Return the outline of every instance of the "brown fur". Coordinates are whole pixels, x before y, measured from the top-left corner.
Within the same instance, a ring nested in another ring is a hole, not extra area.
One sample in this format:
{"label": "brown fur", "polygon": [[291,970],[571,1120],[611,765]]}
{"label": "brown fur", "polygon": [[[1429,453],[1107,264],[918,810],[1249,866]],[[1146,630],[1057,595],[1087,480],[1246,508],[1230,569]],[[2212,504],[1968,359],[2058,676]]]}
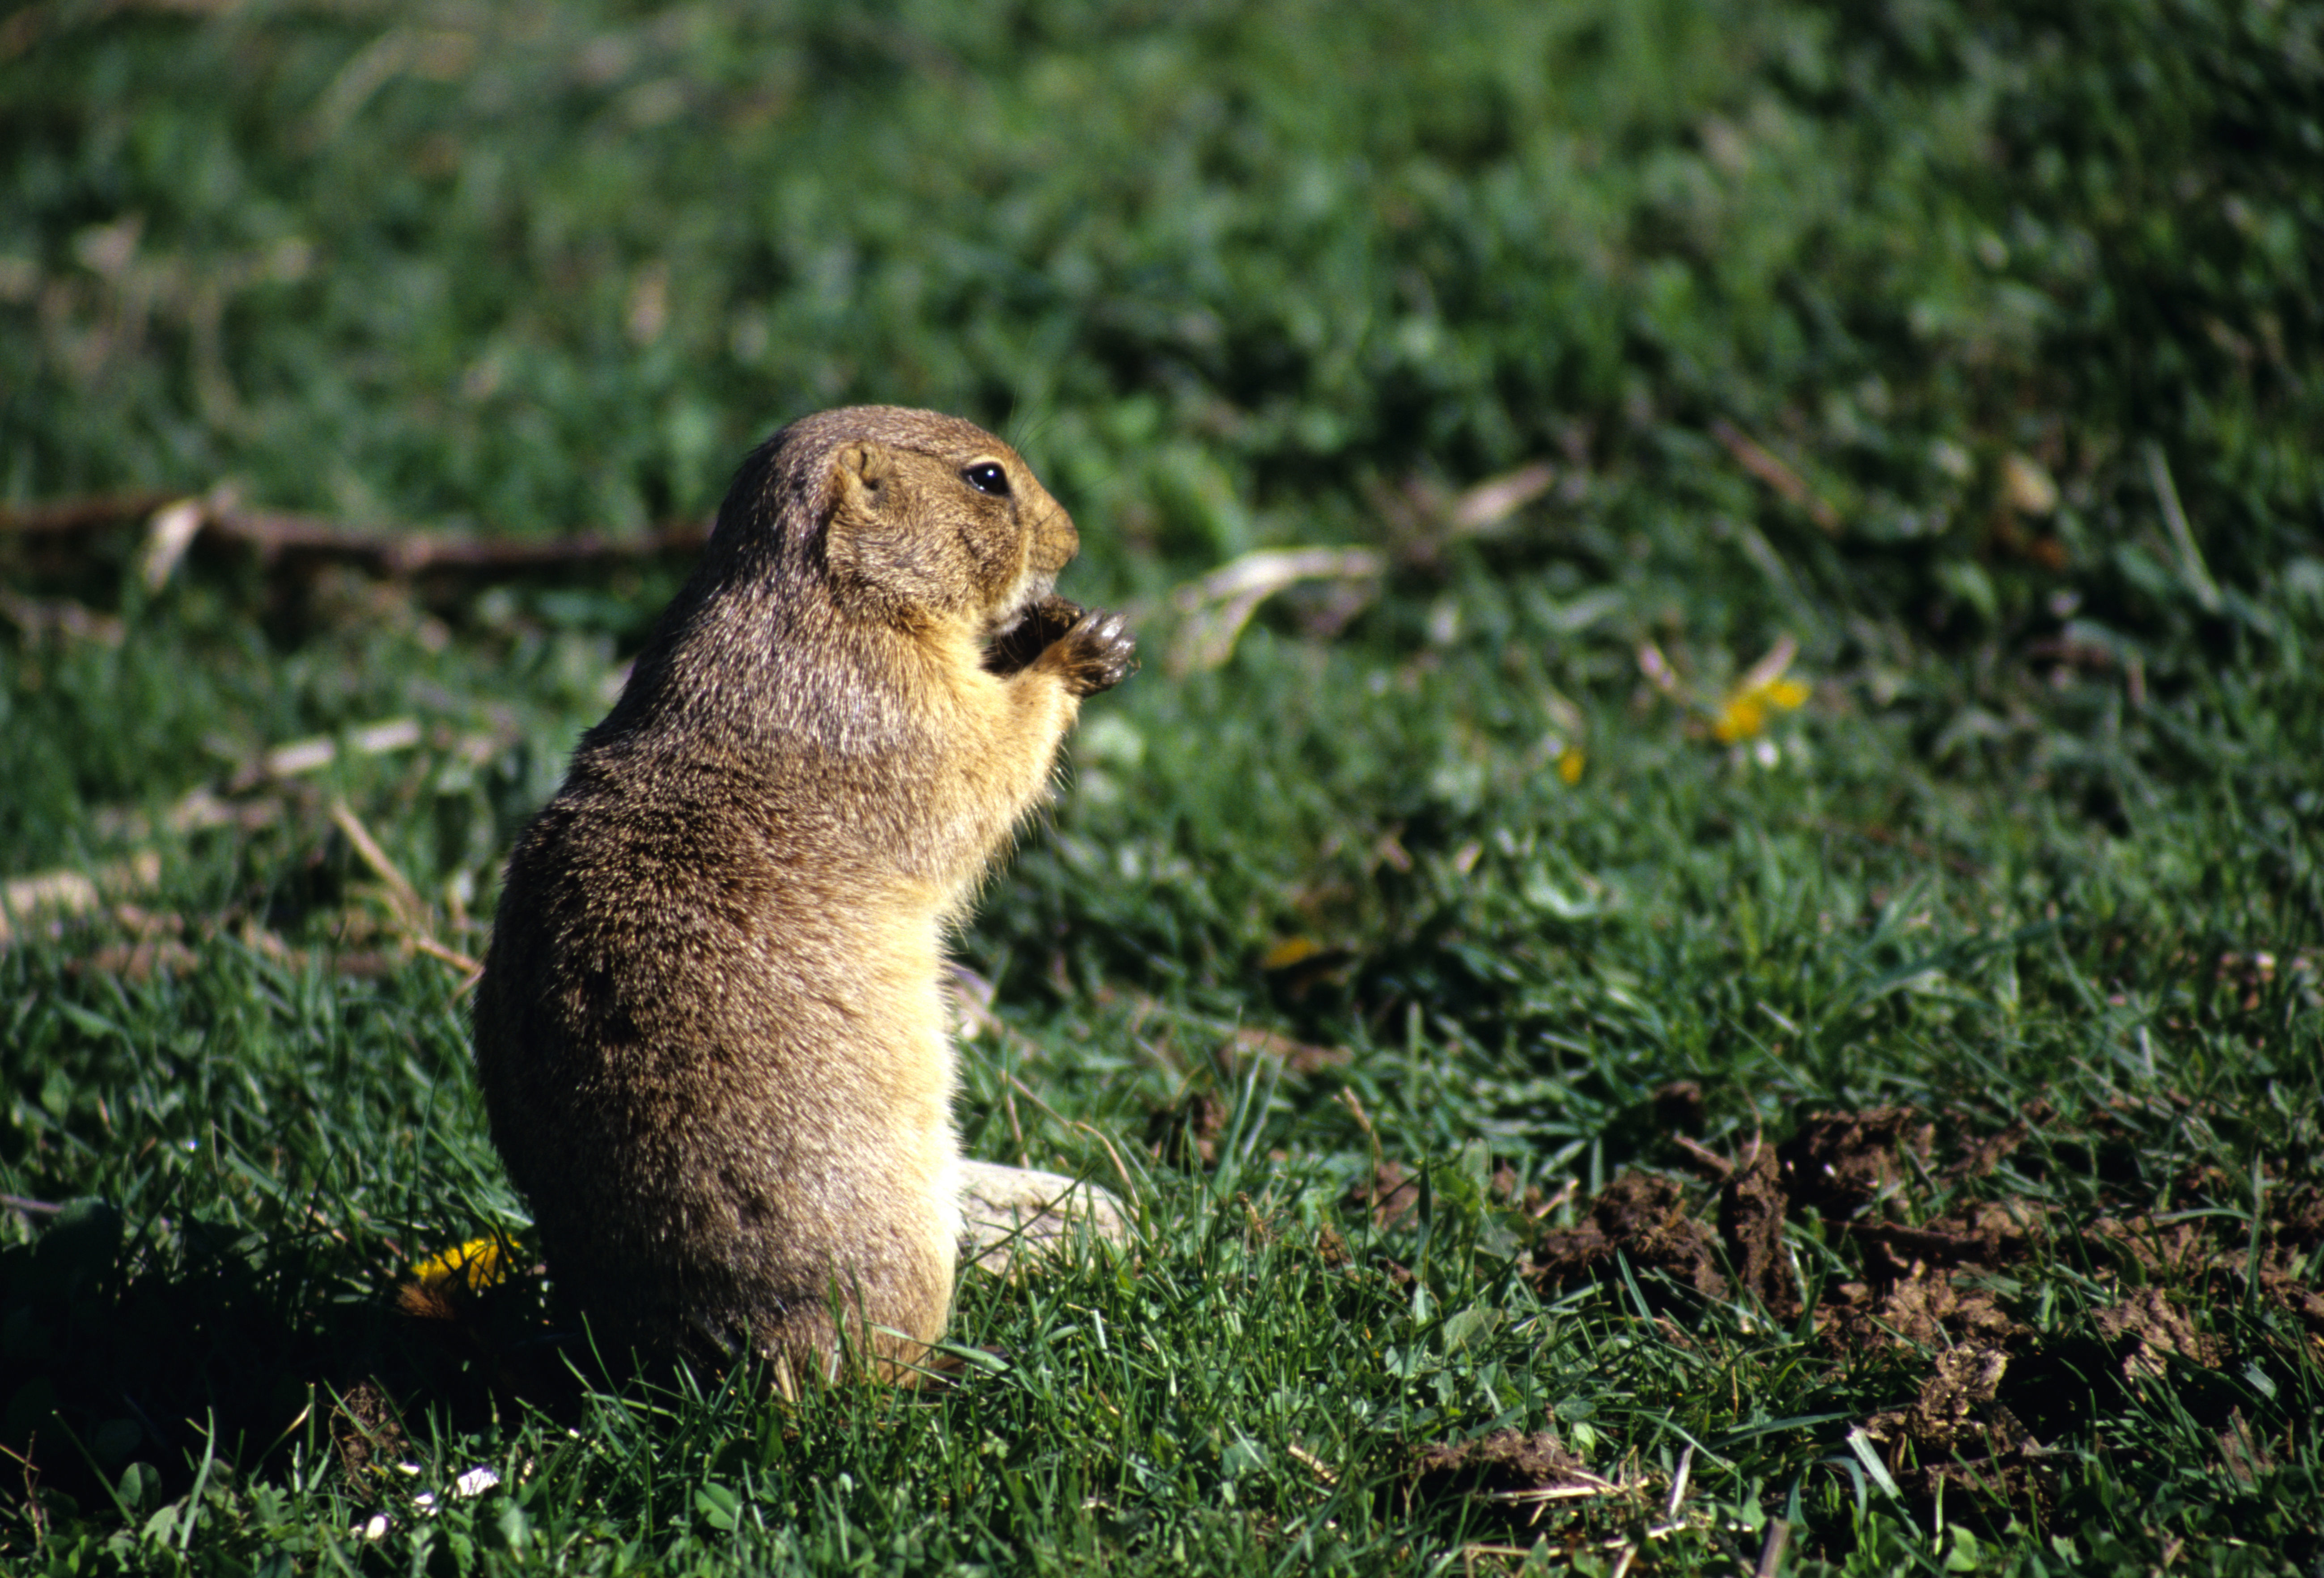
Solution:
{"label": "brown fur", "polygon": [[[752,1345],[790,1376],[834,1372],[842,1308],[881,1373],[897,1374],[940,1333],[949,1310],[958,1222],[953,1060],[939,985],[944,936],[1022,817],[1047,797],[1056,753],[1084,697],[1128,676],[1134,647],[1118,617],[1084,613],[1050,592],[1079,543],[1073,523],[1010,448],[969,423],[927,412],[872,406],[820,413],[781,430],[741,467],[699,567],[656,627],[612,714],[582,739],[565,784],[513,849],[475,1010],[476,1057],[496,1147],[533,1209],[552,1278],[606,1336],[715,1358]],[[983,464],[1004,468],[1008,497],[978,490],[967,475]]]}

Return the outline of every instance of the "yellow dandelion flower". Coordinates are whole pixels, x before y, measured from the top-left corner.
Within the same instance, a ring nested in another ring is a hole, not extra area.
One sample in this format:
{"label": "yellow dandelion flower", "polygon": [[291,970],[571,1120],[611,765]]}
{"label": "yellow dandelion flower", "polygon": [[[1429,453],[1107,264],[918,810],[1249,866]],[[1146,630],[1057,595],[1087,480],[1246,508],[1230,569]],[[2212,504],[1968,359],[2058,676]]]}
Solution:
{"label": "yellow dandelion flower", "polygon": [[1812,694],[1809,684],[1784,676],[1798,647],[1788,634],[1779,639],[1775,646],[1733,686],[1712,711],[1711,734],[1721,743],[1730,744],[1759,735],[1767,725],[1771,709],[1786,711],[1798,709]]}
{"label": "yellow dandelion flower", "polygon": [[1758,734],[1765,727],[1766,713],[1763,704],[1755,697],[1743,695],[1728,697],[1716,709],[1711,725],[1712,735],[1722,743],[1729,743]]}
{"label": "yellow dandelion flower", "polygon": [[1562,782],[1568,786],[1577,785],[1582,776],[1586,766],[1586,753],[1578,747],[1568,747],[1556,759],[1555,771]]}
{"label": "yellow dandelion flower", "polygon": [[471,1291],[480,1291],[503,1281],[509,1273],[503,1262],[501,1241],[494,1238],[480,1238],[414,1263],[411,1273],[422,1283],[440,1282],[463,1275]]}

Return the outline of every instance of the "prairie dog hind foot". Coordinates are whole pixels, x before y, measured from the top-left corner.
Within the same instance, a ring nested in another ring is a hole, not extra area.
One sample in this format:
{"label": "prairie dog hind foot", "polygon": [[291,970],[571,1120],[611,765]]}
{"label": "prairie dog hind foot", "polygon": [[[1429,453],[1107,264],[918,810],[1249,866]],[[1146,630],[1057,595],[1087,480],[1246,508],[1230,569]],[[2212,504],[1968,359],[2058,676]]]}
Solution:
{"label": "prairie dog hind foot", "polygon": [[1003,1277],[1065,1252],[1082,1232],[1111,1245],[1125,1246],[1130,1238],[1128,1214],[1120,1197],[1102,1186],[1059,1174],[964,1159],[960,1163],[960,1262]]}

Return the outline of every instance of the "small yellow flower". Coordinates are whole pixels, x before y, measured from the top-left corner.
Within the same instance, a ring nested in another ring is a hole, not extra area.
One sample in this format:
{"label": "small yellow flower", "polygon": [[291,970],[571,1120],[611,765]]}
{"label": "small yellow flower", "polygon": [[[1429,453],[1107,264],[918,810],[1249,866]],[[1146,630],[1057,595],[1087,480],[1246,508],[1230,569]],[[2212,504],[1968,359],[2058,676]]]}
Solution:
{"label": "small yellow flower", "polygon": [[1757,736],[1766,728],[1771,709],[1788,711],[1800,707],[1812,694],[1809,684],[1784,677],[1798,648],[1787,634],[1728,692],[1713,711],[1711,732],[1720,743],[1729,744]]}
{"label": "small yellow flower", "polygon": [[423,1283],[445,1281],[464,1274],[467,1287],[478,1292],[503,1281],[509,1273],[503,1264],[501,1241],[492,1237],[471,1241],[412,1265],[412,1274]]}
{"label": "small yellow flower", "polygon": [[1586,766],[1586,754],[1580,747],[1567,747],[1556,759],[1555,771],[1562,782],[1568,786],[1577,785],[1582,776]]}
{"label": "small yellow flower", "polygon": [[1260,958],[1260,969],[1271,972],[1285,969],[1308,959],[1323,951],[1322,945],[1304,937],[1293,937],[1269,948]]}

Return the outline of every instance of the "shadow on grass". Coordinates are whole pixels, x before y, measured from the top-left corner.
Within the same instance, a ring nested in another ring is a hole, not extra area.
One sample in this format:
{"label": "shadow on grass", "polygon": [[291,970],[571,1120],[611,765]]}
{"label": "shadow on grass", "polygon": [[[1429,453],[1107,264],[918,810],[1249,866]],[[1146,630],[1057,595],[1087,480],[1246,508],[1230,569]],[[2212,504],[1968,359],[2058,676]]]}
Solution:
{"label": "shadow on grass", "polygon": [[[51,1218],[36,1241],[0,1250],[0,1440],[15,1470],[0,1494],[35,1521],[115,1511],[124,1518],[186,1495],[195,1481],[224,1467],[241,1476],[266,1472],[294,1454],[336,1456],[358,1500],[368,1481],[411,1456],[411,1438],[441,1427],[464,1435],[487,1431],[497,1419],[527,1408],[559,1421],[576,1416],[587,1389],[606,1385],[578,1341],[550,1327],[539,1278],[516,1278],[473,1290],[457,1273],[395,1291],[376,1285],[377,1265],[335,1232],[208,1235],[197,1221],[132,1235],[115,1206],[84,1198],[36,1213]],[[434,1416],[427,1425],[407,1419],[414,1409]]]}

